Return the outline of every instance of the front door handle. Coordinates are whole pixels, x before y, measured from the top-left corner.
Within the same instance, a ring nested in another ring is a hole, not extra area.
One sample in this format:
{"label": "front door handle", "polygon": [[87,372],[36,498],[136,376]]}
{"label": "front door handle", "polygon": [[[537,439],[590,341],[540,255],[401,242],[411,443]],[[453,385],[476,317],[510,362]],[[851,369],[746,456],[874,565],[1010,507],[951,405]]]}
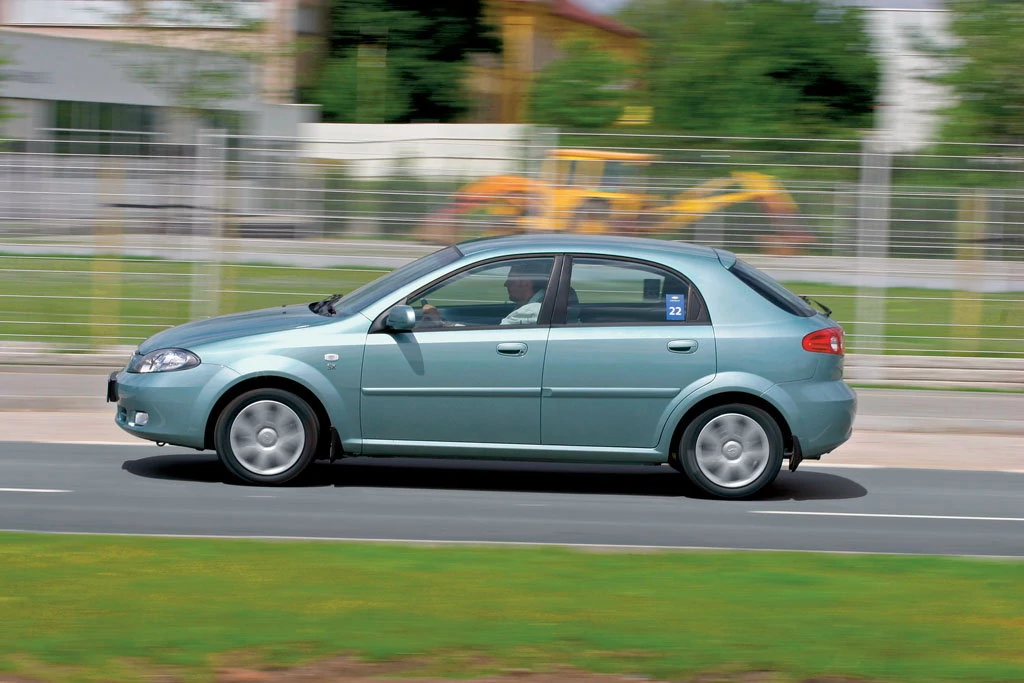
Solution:
{"label": "front door handle", "polygon": [[695,340],[673,340],[668,342],[667,346],[669,351],[677,353],[693,353],[698,347],[698,342]]}
{"label": "front door handle", "polygon": [[510,343],[499,343],[497,346],[497,351],[499,355],[508,356],[522,356],[526,354],[528,347],[526,343]]}

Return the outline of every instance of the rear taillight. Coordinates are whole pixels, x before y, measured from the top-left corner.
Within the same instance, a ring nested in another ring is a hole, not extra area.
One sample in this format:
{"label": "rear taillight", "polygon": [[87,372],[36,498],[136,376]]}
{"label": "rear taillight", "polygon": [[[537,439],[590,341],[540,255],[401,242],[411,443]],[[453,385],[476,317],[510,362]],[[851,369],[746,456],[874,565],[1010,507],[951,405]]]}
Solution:
{"label": "rear taillight", "polygon": [[805,336],[802,341],[802,347],[805,351],[838,355],[844,355],[844,334],[841,328],[836,327],[834,328],[827,328],[813,332]]}

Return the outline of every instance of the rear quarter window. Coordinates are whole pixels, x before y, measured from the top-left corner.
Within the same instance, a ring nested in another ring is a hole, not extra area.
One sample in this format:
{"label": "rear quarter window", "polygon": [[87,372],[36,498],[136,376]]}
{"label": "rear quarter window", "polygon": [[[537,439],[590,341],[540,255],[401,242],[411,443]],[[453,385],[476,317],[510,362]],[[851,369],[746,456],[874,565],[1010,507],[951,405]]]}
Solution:
{"label": "rear quarter window", "polygon": [[745,284],[774,305],[787,312],[802,317],[810,317],[816,314],[815,309],[798,296],[765,273],[738,259],[728,270]]}

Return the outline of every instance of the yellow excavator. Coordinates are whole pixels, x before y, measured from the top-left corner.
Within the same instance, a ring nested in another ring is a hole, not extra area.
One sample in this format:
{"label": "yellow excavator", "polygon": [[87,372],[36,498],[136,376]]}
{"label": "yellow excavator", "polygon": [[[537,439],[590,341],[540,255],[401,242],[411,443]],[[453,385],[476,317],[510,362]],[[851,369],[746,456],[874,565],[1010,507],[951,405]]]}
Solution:
{"label": "yellow excavator", "polygon": [[791,253],[812,240],[812,236],[795,225],[796,203],[772,176],[753,172],[732,172],[729,177],[712,179],[669,199],[644,191],[644,169],[657,159],[656,155],[579,149],[552,149],[543,162],[541,180],[513,174],[489,176],[470,183],[458,190],[450,204],[427,218],[421,236],[433,242],[453,243],[475,234],[491,235],[530,232],[571,232],[597,234],[640,234],[680,230],[726,206],[744,202],[757,202],[763,214],[776,226],[773,233],[765,236],[765,249],[777,253]]}

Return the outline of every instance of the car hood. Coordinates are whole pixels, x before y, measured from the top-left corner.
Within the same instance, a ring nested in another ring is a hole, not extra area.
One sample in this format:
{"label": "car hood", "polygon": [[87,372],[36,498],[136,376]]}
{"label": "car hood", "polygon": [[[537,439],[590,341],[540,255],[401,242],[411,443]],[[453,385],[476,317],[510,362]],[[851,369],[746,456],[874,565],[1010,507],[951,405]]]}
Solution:
{"label": "car hood", "polygon": [[155,334],[140,345],[139,352],[143,354],[161,348],[183,348],[188,349],[204,344],[309,326],[317,326],[334,322],[338,318],[321,316],[310,311],[308,303],[291,305],[220,316],[179,325]]}

